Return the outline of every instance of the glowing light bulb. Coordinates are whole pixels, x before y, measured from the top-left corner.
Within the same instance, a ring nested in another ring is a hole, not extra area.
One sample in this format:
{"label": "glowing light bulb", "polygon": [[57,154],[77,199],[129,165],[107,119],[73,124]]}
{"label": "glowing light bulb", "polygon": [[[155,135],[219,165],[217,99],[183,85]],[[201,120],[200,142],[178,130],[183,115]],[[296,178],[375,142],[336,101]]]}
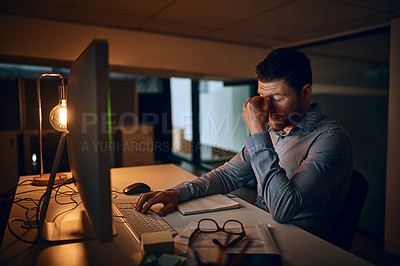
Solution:
{"label": "glowing light bulb", "polygon": [[50,123],[54,129],[58,131],[63,132],[67,130],[67,109],[66,100],[64,99],[59,100],[59,104],[52,109],[49,116]]}

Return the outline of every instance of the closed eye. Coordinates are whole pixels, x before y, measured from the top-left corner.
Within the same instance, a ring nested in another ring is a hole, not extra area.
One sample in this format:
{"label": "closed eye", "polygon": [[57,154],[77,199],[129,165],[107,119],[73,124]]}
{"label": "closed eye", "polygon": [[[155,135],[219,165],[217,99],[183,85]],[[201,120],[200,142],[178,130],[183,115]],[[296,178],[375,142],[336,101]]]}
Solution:
{"label": "closed eye", "polygon": [[270,97],[270,101],[271,100],[275,102],[278,102],[282,100],[284,98],[280,97]]}

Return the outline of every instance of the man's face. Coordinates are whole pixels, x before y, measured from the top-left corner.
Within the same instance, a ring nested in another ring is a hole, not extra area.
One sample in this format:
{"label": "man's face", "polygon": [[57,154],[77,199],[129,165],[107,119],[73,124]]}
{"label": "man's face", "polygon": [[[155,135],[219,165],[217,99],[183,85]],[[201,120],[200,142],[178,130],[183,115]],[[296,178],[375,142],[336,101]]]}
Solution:
{"label": "man's face", "polygon": [[269,106],[269,126],[277,130],[282,130],[287,127],[293,127],[300,119],[306,112],[309,106],[308,97],[304,97],[303,89],[299,94],[293,88],[289,87],[285,80],[276,80],[278,81],[264,82],[258,81],[258,94],[263,97],[267,99]]}

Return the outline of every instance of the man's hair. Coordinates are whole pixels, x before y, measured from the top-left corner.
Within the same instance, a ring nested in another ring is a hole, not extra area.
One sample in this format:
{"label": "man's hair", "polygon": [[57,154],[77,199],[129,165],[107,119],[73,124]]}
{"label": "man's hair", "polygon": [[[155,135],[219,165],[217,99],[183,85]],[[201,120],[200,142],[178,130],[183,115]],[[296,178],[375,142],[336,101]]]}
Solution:
{"label": "man's hair", "polygon": [[299,93],[305,84],[312,84],[312,74],[310,61],[304,53],[288,48],[280,48],[273,51],[261,62],[256,67],[257,79],[262,82],[267,82],[281,80],[286,81],[289,86],[293,88]]}

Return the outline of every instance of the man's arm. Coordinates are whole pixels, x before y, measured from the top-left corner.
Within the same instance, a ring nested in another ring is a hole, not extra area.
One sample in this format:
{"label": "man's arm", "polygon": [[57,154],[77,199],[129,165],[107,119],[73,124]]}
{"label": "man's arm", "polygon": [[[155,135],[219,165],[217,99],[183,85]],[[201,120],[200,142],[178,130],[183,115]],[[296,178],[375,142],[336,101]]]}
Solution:
{"label": "man's arm", "polygon": [[262,193],[265,203],[269,210],[274,220],[281,222],[286,222],[301,212],[315,202],[320,200],[326,195],[333,190],[338,183],[351,172],[352,164],[352,146],[347,136],[338,130],[332,130],[320,133],[316,138],[308,153],[307,157],[301,163],[291,178],[287,176],[285,170],[279,166],[279,158],[272,145],[270,137],[268,132],[261,132],[247,138],[245,142],[251,158],[251,164]]}
{"label": "man's arm", "polygon": [[225,194],[230,192],[242,186],[254,178],[254,174],[250,164],[250,158],[244,148],[243,150],[223,165],[190,182],[184,182],[172,188],[178,192],[181,200],[182,201],[189,199],[218,193]]}
{"label": "man's arm", "polygon": [[254,174],[250,162],[250,158],[245,148],[243,150],[223,165],[190,182],[184,182],[166,191],[158,191],[142,194],[139,199],[136,208],[139,212],[146,213],[155,203],[161,203],[165,206],[159,211],[159,215],[164,215],[174,210],[178,203],[189,199],[208,195],[220,193],[224,194],[233,191],[254,178]]}

